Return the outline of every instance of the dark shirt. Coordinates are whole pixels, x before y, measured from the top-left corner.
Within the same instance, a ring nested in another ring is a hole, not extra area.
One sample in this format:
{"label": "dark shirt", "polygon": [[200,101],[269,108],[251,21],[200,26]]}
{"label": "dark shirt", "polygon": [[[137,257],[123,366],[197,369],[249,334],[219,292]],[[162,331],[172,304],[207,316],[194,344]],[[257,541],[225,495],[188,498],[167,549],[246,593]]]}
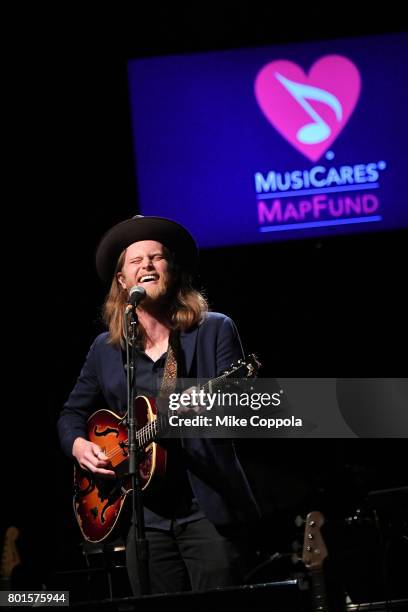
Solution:
{"label": "dark shirt", "polygon": [[[206,516],[199,507],[191,488],[183,456],[183,449],[179,439],[166,439],[160,443],[167,451],[166,475],[160,485],[159,494],[155,497],[147,495],[144,508],[145,522],[146,527],[166,530],[170,530],[173,521],[180,524],[197,520]],[[142,350],[136,349],[135,390],[135,395],[144,395],[156,397],[159,392],[164,370],[167,353],[165,353],[155,362]]]}

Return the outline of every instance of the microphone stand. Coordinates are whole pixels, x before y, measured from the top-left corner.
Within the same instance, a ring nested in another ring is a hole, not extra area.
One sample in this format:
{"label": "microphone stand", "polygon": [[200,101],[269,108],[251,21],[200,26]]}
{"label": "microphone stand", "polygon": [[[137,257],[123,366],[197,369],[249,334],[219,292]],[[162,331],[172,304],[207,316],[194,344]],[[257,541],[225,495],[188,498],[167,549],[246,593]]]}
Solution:
{"label": "microphone stand", "polygon": [[[135,389],[136,331],[138,323],[138,318],[136,312],[136,305],[129,304],[125,311],[125,327],[127,363],[127,426],[128,430],[129,474],[131,480],[132,494],[132,521],[134,529],[134,541],[136,556],[136,563],[139,581],[140,595],[150,594],[150,579],[148,565],[149,550],[145,532],[145,527],[140,476],[140,457],[138,441],[136,437],[137,431],[137,416],[134,404]],[[131,329],[130,343],[131,349],[129,352],[129,339],[128,335],[129,325]]]}

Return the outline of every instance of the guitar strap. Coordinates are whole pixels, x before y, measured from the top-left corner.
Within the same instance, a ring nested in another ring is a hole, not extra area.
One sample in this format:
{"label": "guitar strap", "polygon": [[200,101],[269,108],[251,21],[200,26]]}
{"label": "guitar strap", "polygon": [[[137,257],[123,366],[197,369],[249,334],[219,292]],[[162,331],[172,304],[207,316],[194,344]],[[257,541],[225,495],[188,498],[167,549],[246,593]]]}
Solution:
{"label": "guitar strap", "polygon": [[178,334],[174,332],[170,332],[169,341],[163,376],[159,394],[160,397],[165,397],[174,391],[177,381],[179,346],[179,341]]}

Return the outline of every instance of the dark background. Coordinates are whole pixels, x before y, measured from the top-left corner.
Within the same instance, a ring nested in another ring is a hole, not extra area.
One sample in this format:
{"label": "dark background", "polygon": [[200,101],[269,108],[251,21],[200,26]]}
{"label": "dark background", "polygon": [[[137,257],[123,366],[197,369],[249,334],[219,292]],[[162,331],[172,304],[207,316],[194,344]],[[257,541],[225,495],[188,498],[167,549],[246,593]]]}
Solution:
{"label": "dark background", "polygon": [[[134,57],[401,31],[405,28],[400,14],[373,14],[357,20],[351,7],[263,7],[252,2],[239,7],[204,10],[203,6],[110,10],[95,12],[27,14],[17,25],[11,49],[14,81],[19,90],[14,109],[18,118],[11,154],[17,161],[10,208],[29,239],[19,262],[19,283],[30,281],[30,312],[35,311],[35,326],[24,308],[16,346],[14,396],[20,399],[9,411],[13,456],[6,463],[8,499],[3,526],[18,524],[25,535],[23,557],[43,575],[55,565],[69,564],[80,541],[71,506],[71,465],[60,453],[55,430],[57,415],[75,381],[93,337],[102,330],[98,312],[106,290],[97,279],[94,264],[95,247],[102,233],[115,223],[138,212],[128,104],[126,59]],[[212,309],[227,313],[236,321],[247,351],[256,351],[264,365],[263,376],[397,377],[406,375],[407,318],[406,275],[406,231],[203,251],[197,285],[206,289]],[[363,503],[366,491],[406,484],[405,440],[281,440],[241,444],[240,453],[265,514],[263,537],[272,552],[285,544],[276,536],[276,518],[289,524],[298,511],[310,510],[316,500],[334,516],[344,516]],[[28,374],[21,375],[18,363],[28,364]],[[401,193],[401,206],[407,205],[406,194]],[[15,246],[6,260],[12,264]]]}

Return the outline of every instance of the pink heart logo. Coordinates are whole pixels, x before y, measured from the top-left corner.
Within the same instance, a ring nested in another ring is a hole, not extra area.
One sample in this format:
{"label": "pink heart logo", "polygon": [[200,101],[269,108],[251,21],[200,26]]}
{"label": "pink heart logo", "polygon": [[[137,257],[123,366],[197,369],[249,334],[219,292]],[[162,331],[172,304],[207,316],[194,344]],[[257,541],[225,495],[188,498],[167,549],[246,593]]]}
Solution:
{"label": "pink heart logo", "polygon": [[317,161],[336,139],[347,123],[360,96],[361,82],[359,71],[353,63],[345,57],[337,55],[329,55],[321,58],[314,63],[308,75],[295,63],[285,60],[278,60],[264,66],[255,77],[255,96],[262,111],[269,121],[291,145],[312,161]]}

